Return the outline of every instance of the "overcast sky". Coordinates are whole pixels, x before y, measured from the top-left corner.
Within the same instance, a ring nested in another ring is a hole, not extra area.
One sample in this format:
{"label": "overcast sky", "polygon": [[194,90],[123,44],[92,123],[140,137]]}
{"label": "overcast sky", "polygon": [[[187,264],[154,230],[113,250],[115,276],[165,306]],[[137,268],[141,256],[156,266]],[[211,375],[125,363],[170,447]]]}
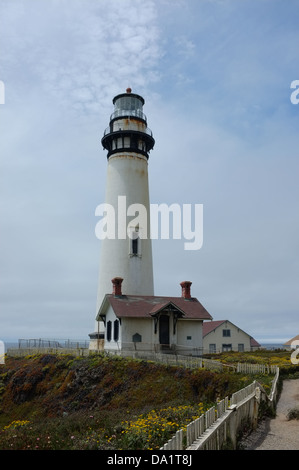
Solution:
{"label": "overcast sky", "polygon": [[0,0],[0,80],[5,84],[5,104],[0,104],[0,237],[0,268],[1,282],[0,339],[7,341],[22,338],[58,338],[87,339],[94,328],[100,249],[101,242],[95,236],[96,206],[104,201],[107,160],[100,141],[113,110],[112,99],[128,87],[145,98],[144,111],[157,143],[148,160],[151,203],[203,204],[203,247],[197,251],[184,251],[184,240],[153,240],[153,258],[156,295],[180,296],[180,281],[192,280],[192,294],[200,300],[215,320],[229,320],[260,341],[285,342],[299,333],[299,267],[299,106],[291,102],[291,83],[299,78],[299,0]]}

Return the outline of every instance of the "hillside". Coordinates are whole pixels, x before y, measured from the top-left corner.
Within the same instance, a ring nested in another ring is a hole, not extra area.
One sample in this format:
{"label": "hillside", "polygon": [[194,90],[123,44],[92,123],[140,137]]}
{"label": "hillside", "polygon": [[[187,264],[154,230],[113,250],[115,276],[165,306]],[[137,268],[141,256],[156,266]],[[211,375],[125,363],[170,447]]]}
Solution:
{"label": "hillside", "polygon": [[[77,358],[69,356],[40,355],[21,358],[7,358],[4,365],[0,365],[0,448],[32,448],[35,444],[37,448],[55,449],[116,448],[124,445],[128,448],[144,448],[145,443],[140,441],[140,429],[135,430],[138,435],[132,443],[127,440],[134,438],[133,424],[141,420],[145,420],[140,428],[150,421],[163,423],[164,417],[167,422],[159,435],[160,440],[167,439],[168,434],[175,432],[176,427],[192,420],[194,416],[219,398],[229,395],[251,382],[253,377],[245,378],[237,374],[211,372],[203,369],[189,370],[179,367],[172,367],[144,361],[96,355],[85,358]],[[45,435],[51,438],[46,441]],[[130,427],[130,433],[125,432]]]}

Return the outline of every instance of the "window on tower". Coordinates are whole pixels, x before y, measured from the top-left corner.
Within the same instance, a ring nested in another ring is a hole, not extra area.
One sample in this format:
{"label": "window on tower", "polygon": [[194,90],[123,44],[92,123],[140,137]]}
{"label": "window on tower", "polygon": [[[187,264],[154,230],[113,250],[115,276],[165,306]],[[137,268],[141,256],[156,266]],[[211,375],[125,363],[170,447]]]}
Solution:
{"label": "window on tower", "polygon": [[131,229],[130,240],[130,247],[129,252],[130,256],[141,256],[141,242],[139,234],[139,226],[137,226],[133,229]]}
{"label": "window on tower", "polygon": [[137,238],[132,240],[132,254],[134,255],[138,255],[138,242],[139,238],[137,236]]}
{"label": "window on tower", "polygon": [[137,138],[133,137],[131,139],[131,148],[136,149],[138,149],[138,142]]}

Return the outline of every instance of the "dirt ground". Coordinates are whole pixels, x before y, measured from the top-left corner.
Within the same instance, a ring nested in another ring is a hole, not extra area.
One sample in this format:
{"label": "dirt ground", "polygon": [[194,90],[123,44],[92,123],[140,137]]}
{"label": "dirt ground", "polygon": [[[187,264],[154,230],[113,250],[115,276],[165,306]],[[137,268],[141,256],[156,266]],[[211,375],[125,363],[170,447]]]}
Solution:
{"label": "dirt ground", "polygon": [[277,405],[276,416],[274,419],[267,418],[260,423],[256,431],[252,432],[247,438],[242,441],[242,448],[245,450],[299,450],[299,420],[288,420],[287,415],[289,410],[295,407],[299,408],[299,379],[293,380],[285,380],[283,383],[283,387],[280,398]]}

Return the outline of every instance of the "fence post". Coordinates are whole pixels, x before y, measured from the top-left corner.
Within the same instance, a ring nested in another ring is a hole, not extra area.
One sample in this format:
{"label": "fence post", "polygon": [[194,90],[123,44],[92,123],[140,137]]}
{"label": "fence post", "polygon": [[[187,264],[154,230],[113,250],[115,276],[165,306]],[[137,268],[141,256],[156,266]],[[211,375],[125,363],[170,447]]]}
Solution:
{"label": "fence post", "polygon": [[192,439],[191,428],[191,424],[192,423],[188,424],[186,429],[187,441],[187,447],[189,447],[192,443],[193,442]]}
{"label": "fence post", "polygon": [[254,431],[257,427],[258,421],[258,412],[260,403],[261,395],[261,391],[259,387],[256,387],[255,391],[255,395],[253,409],[253,415],[252,424]]}
{"label": "fence post", "polygon": [[229,424],[229,433],[231,440],[234,451],[235,450],[237,446],[237,406],[236,404],[232,404],[228,409],[234,412],[232,413],[231,414]]}
{"label": "fence post", "polygon": [[178,441],[178,449],[176,450],[183,450],[183,430],[181,429],[177,431]]}

